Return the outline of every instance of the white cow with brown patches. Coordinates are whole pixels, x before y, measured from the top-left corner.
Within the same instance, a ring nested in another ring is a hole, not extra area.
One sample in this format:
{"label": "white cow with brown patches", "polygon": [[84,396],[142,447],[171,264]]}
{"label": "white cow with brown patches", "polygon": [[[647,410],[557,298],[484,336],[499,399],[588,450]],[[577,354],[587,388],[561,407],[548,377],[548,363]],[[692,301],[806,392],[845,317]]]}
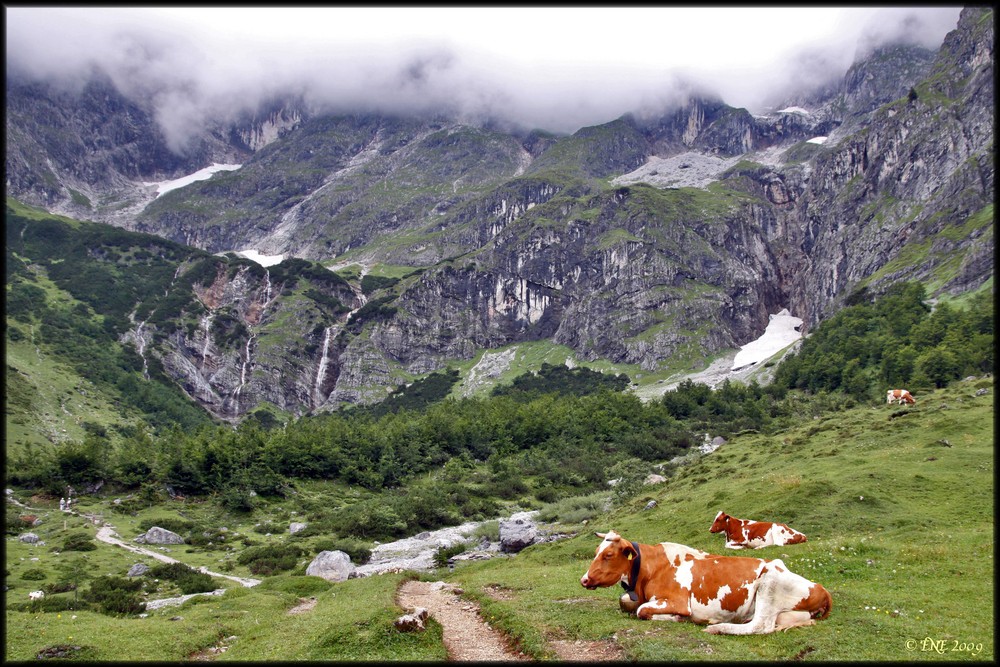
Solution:
{"label": "white cow with brown patches", "polygon": [[725,532],[726,539],[725,546],[730,549],[759,548],[773,545],[780,546],[802,543],[807,541],[806,535],[782,523],[739,519],[720,511],[709,529],[711,533]]}
{"label": "white cow with brown patches", "polygon": [[895,402],[900,405],[904,403],[911,405],[915,405],[915,400],[909,391],[905,389],[894,389],[887,391],[887,404],[891,404]]}
{"label": "white cow with brown patches", "polygon": [[830,594],[824,587],[789,571],[781,560],[713,555],[684,545],[666,542],[652,545],[629,542],[612,530],[606,534],[596,533],[603,539],[587,572],[581,579],[581,585],[590,590],[620,583],[626,590],[620,601],[622,609],[644,620],[690,621],[708,625],[704,631],[716,634],[761,634],[814,624],[816,618],[826,618],[832,606]]}

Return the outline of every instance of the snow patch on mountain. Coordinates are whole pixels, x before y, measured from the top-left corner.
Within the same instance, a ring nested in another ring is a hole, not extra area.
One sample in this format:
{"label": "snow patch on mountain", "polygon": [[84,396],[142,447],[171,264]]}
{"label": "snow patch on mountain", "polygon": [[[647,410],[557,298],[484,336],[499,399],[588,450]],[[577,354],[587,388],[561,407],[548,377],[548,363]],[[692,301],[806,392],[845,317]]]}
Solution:
{"label": "snow patch on mountain", "polygon": [[743,346],[737,351],[732,351],[716,359],[706,368],[698,372],[672,377],[666,381],[652,386],[638,388],[633,391],[644,401],[657,400],[666,392],[676,389],[681,383],[687,380],[700,384],[704,384],[713,389],[727,380],[746,383],[752,376],[760,382],[765,383],[760,374],[759,363],[767,360],[782,351],[791,351],[793,345],[802,339],[802,333],[798,329],[803,323],[802,319],[792,316],[786,308],[769,316],[769,323],[760,337]]}
{"label": "snow patch on mountain", "polygon": [[265,255],[253,249],[238,251],[234,252],[237,255],[254,261],[264,267],[279,264],[283,259],[285,255]]}
{"label": "snow patch on mountain", "polygon": [[802,334],[799,329],[804,321],[800,318],[792,316],[787,309],[783,309],[778,313],[769,315],[769,323],[761,337],[741,347],[734,360],[731,369],[735,370],[758,363],[767,359],[801,338]]}
{"label": "snow patch on mountain", "polygon": [[220,171],[231,171],[239,169],[242,165],[240,164],[223,164],[215,163],[198,171],[180,178],[166,181],[154,182],[143,182],[143,185],[149,187],[156,187],[157,197],[161,196],[167,192],[180,188],[195,182],[208,179],[214,174]]}

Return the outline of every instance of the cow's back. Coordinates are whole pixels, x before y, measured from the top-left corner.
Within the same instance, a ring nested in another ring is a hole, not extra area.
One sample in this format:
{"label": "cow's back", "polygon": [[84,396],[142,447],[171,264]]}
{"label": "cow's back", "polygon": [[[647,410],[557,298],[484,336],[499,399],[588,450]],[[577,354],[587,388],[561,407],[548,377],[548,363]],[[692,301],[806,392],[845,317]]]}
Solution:
{"label": "cow's back", "polygon": [[655,576],[646,584],[644,597],[646,601],[654,598],[659,601],[668,600],[678,609],[683,609],[695,623],[742,622],[753,616],[758,578],[767,561],[757,558],[725,556],[712,554],[676,543],[659,543],[660,551],[651,563],[655,568]]}

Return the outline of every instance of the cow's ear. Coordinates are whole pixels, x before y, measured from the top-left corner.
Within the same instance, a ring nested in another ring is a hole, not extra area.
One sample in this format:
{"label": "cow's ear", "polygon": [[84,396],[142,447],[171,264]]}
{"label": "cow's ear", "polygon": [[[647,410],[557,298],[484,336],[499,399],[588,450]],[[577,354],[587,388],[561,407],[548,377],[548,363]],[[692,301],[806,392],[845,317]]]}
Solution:
{"label": "cow's ear", "polygon": [[635,550],[631,544],[626,544],[622,549],[622,553],[626,556],[627,560],[631,561],[638,555]]}

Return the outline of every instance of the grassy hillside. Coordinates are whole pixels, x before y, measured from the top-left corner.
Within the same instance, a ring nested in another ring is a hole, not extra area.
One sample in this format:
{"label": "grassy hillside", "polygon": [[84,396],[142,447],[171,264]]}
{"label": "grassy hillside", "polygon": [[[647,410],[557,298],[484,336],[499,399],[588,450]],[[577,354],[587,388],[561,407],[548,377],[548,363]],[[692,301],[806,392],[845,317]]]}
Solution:
{"label": "grassy hillside", "polygon": [[[878,661],[882,660],[993,659],[993,379],[983,379],[922,396],[910,410],[890,406],[862,407],[804,421],[797,427],[771,437],[751,433],[738,437],[659,487],[645,487],[628,508],[595,521],[572,540],[530,547],[513,562],[496,561],[460,568],[454,576],[529,647],[543,651],[546,639],[616,639],[634,660],[768,660],[795,659]],[[829,588],[834,600],[832,616],[813,627],[773,635],[741,638],[711,636],[692,624],[643,622],[618,612],[619,588],[585,591],[579,584],[599,541],[590,531],[614,529],[630,540],[647,543],[672,540],[715,553],[741,554],[724,550],[722,537],[707,532],[719,509],[738,517],[785,521],[810,537],[807,544],[761,549],[753,555],[782,559],[792,570]],[[481,593],[487,585],[508,590],[510,600],[495,601]],[[945,640],[945,653],[925,650],[924,637]],[[654,510],[642,511],[649,499],[658,501]],[[988,388],[988,394],[975,396],[977,388]]]}
{"label": "grassy hillside", "polygon": [[[620,644],[630,659],[735,661],[796,659],[831,661],[993,660],[993,642],[993,380],[985,377],[919,395],[913,408],[868,404],[815,418],[805,410],[796,426],[771,436],[749,433],[734,437],[718,451],[680,468],[666,484],[646,487],[610,515],[558,527],[578,534],[570,539],[530,547],[513,558],[470,563],[426,575],[459,583],[467,596],[478,600],[490,622],[514,636],[523,649],[540,659],[553,657],[547,642],[554,640],[611,640]],[[92,612],[32,613],[11,610],[11,603],[26,600],[26,592],[56,580],[59,563],[81,556],[57,550],[67,532],[95,531],[82,525],[63,526],[53,511],[35,531],[50,545],[38,548],[9,540],[5,660],[31,660],[41,649],[58,643],[83,646],[78,657],[95,660],[179,660],[218,644],[228,646],[222,660],[444,660],[439,626],[432,621],[426,634],[396,634],[391,621],[403,611],[394,604],[394,592],[404,575],[387,575],[330,585],[312,577],[279,575],[252,589],[234,588],[223,595],[151,612],[147,618],[113,618]],[[766,636],[711,636],[695,625],[637,621],[618,612],[619,588],[586,591],[578,585],[599,541],[591,533],[613,528],[629,539],[646,543],[676,541],[720,554],[724,538],[707,530],[719,509],[741,518],[782,520],[810,536],[806,544],[762,549],[752,555],[782,559],[792,570],[830,589],[834,605],[830,617],[814,626]],[[93,574],[120,573],[138,557],[102,544],[87,554]],[[109,513],[110,499],[93,499],[85,511],[106,512],[127,540],[139,530],[134,520]],[[316,596],[317,605],[310,613],[288,615],[300,597]],[[229,530],[251,536],[253,527],[229,524]],[[186,516],[204,512],[207,505],[184,506]],[[44,581],[24,577],[29,569],[42,569]],[[178,546],[171,555],[184,559],[191,547]],[[943,642],[939,654],[925,638]],[[198,553],[194,565],[213,564]],[[655,509],[642,510],[650,499],[658,501]]]}

